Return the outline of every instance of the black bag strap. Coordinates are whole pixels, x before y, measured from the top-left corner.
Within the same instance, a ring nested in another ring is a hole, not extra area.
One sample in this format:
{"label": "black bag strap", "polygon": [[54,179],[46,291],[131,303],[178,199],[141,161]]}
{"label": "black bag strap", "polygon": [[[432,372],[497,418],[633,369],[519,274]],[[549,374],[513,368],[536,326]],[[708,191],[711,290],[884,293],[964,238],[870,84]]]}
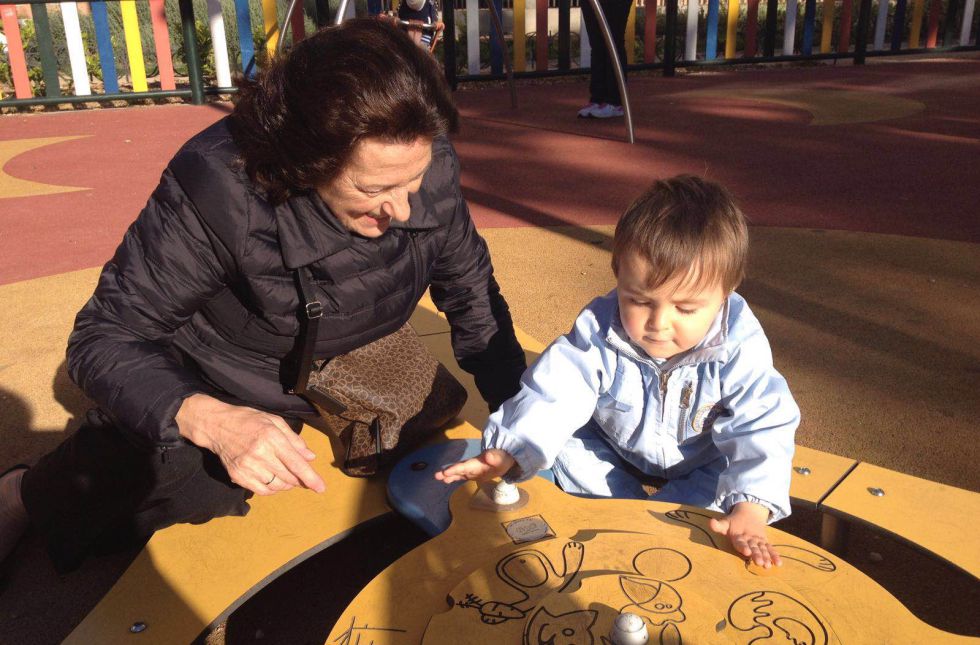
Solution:
{"label": "black bag strap", "polygon": [[323,313],[322,303],[317,299],[315,290],[312,283],[312,276],[308,267],[300,267],[296,273],[306,318],[301,323],[301,332],[302,338],[297,367],[295,371],[296,377],[294,385],[287,391],[292,394],[302,394],[306,392],[314,356],[314,352],[319,330],[319,323]]}

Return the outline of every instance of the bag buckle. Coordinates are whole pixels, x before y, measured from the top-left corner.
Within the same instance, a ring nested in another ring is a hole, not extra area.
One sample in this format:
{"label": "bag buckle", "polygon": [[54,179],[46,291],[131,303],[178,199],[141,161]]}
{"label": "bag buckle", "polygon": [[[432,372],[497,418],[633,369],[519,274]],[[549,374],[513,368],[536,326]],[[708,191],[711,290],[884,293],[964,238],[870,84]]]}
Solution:
{"label": "bag buckle", "polygon": [[323,308],[320,302],[316,300],[306,303],[305,307],[306,313],[307,318],[311,320],[316,319],[322,317],[323,312]]}

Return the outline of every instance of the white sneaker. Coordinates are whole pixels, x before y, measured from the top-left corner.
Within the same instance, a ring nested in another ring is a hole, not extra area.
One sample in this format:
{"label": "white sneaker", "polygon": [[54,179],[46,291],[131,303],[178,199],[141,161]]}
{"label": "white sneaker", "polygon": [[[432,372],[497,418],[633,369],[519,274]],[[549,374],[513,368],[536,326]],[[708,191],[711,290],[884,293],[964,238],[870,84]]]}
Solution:
{"label": "white sneaker", "polygon": [[593,112],[600,107],[598,103],[590,103],[578,111],[578,118],[590,118],[593,116]]}
{"label": "white sneaker", "polygon": [[610,104],[602,104],[591,111],[591,117],[602,119],[618,117],[624,117],[624,112],[622,106],[617,106]]}

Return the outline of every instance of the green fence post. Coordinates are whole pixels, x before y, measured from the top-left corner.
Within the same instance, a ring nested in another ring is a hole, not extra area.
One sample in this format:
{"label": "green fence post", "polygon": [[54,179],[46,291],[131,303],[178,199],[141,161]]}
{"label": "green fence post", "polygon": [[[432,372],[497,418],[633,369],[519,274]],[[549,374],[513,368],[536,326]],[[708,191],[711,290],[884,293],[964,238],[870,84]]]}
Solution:
{"label": "green fence post", "polygon": [[194,14],[192,0],[179,0],[179,7],[183,31],[185,56],[187,61],[190,87],[193,104],[198,105],[204,104],[205,100],[200,58],[197,47]]}
{"label": "green fence post", "polygon": [[46,5],[42,3],[31,3],[31,9],[45,84],[45,95],[49,97],[60,97],[61,95],[58,77],[57,61],[54,51],[49,19]]}

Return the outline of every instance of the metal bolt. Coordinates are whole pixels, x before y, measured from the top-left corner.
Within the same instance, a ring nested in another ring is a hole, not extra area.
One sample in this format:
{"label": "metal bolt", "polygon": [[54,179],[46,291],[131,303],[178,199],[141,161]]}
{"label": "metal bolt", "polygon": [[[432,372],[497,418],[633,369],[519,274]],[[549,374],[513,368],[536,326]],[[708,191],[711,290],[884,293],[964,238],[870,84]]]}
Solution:
{"label": "metal bolt", "polygon": [[129,629],[130,632],[135,634],[143,632],[147,629],[147,625],[142,622],[133,623]]}
{"label": "metal bolt", "polygon": [[794,467],[794,470],[799,474],[803,476],[807,476],[811,474],[811,470],[807,467],[803,466],[799,467]]}
{"label": "metal bolt", "polygon": [[411,464],[410,468],[414,471],[421,471],[426,469],[428,465],[425,461],[418,461],[420,462],[415,462]]}
{"label": "metal bolt", "polygon": [[870,487],[866,490],[872,495],[877,497],[881,497],[885,495],[885,491],[883,489],[875,487]]}

